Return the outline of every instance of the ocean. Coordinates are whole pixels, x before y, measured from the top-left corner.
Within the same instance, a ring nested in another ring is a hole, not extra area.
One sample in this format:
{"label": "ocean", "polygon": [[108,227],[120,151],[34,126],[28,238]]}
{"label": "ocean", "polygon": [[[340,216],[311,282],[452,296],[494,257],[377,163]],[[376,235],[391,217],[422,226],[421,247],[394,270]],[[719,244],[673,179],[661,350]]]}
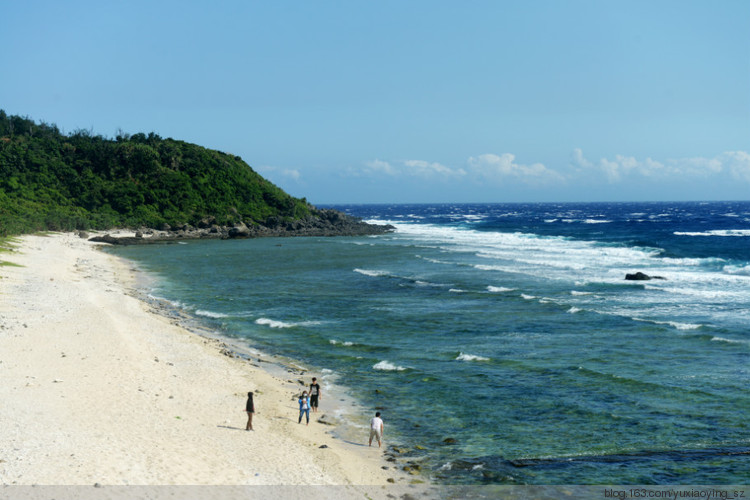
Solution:
{"label": "ocean", "polygon": [[[297,360],[330,387],[344,387],[357,406],[335,410],[357,428],[377,409],[384,415],[386,444],[401,447],[398,461],[419,464],[421,474],[438,484],[750,484],[750,202],[709,202],[705,203],[598,203],[367,205],[331,206],[374,223],[395,225],[396,232],[374,237],[269,238],[113,248],[111,252],[131,260],[153,277],[149,294],[169,302],[213,331],[253,350]],[[662,279],[627,281],[625,274],[639,272]],[[334,403],[323,398],[322,411]]]}

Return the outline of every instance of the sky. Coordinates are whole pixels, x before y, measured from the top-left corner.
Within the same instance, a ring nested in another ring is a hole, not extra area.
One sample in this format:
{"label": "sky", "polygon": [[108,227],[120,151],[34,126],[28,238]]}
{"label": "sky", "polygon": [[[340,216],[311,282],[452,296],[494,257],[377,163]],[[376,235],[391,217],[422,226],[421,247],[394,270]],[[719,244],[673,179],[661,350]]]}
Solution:
{"label": "sky", "polygon": [[319,205],[350,203],[415,203],[750,200],[750,0],[503,0],[189,1],[36,1],[0,0],[0,110],[57,125],[66,134],[82,128],[107,137],[123,133],[151,132],[241,156],[255,170],[291,194]]}

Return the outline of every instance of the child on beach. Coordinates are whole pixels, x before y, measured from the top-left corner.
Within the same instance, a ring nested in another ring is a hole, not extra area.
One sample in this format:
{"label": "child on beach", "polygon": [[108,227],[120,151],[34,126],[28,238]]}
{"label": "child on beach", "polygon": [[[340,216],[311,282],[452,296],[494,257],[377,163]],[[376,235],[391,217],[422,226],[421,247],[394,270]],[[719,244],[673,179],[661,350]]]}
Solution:
{"label": "child on beach", "polygon": [[312,382],[310,386],[310,403],[314,414],[318,411],[318,402],[321,397],[321,391],[320,386],[317,382],[316,377],[312,377]]}
{"label": "child on beach", "polygon": [[301,423],[302,418],[304,413],[306,417],[306,425],[309,425],[309,417],[310,403],[309,398],[306,391],[303,392],[298,401],[299,405],[299,410],[300,410],[298,423]]}
{"label": "child on beach", "polygon": [[246,410],[248,417],[248,421],[246,427],[247,431],[253,430],[252,423],[254,413],[254,409],[253,392],[248,392],[248,398],[246,404]]}
{"label": "child on beach", "polygon": [[370,422],[370,433],[368,446],[371,446],[373,438],[376,438],[379,449],[381,446],[381,442],[383,431],[384,425],[382,420],[380,417],[381,413],[376,411],[375,417],[372,418]]}

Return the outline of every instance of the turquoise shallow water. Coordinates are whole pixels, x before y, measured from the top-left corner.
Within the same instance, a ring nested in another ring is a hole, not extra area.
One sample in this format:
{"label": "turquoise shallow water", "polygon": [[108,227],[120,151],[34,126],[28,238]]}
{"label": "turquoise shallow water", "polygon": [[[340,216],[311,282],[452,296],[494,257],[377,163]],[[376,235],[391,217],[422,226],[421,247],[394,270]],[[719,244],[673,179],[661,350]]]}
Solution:
{"label": "turquoise shallow water", "polygon": [[[750,203],[726,204],[498,205],[393,205],[337,207],[372,220],[392,222],[398,229],[391,235],[362,238],[301,238],[216,241],[114,249],[157,277],[153,294],[169,300],[221,333],[269,353],[297,358],[345,384],[366,408],[381,408],[389,431],[389,443],[403,445],[435,482],[460,484],[747,484],[750,480],[750,396]],[[644,282],[625,282],[624,274],[638,270],[667,279]]]}

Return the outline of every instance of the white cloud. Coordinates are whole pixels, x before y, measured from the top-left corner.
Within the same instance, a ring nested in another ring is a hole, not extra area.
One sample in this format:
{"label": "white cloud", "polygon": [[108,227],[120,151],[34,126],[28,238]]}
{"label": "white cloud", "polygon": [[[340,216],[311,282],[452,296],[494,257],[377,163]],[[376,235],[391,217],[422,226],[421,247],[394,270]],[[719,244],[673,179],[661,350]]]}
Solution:
{"label": "white cloud", "polygon": [[442,163],[422,160],[400,160],[388,161],[377,159],[367,162],[358,169],[350,169],[349,175],[406,183],[418,181],[421,186],[452,185],[459,189],[461,184],[479,184],[487,187],[502,186],[526,186],[532,188],[567,186],[572,187],[583,183],[591,187],[609,184],[615,186],[626,182],[641,181],[652,185],[660,183],[696,183],[716,181],[750,184],[750,153],[743,151],[732,151],[723,153],[712,158],[699,157],[659,160],[648,157],[643,160],[633,156],[619,155],[592,160],[586,157],[582,149],[573,149],[568,167],[556,171],[539,162],[527,164],[519,162],[514,154],[483,154],[469,157],[463,166],[450,166]]}
{"label": "white cloud", "polygon": [[391,177],[418,177],[424,179],[438,179],[455,178],[464,176],[467,173],[462,169],[452,169],[439,163],[420,160],[405,160],[394,162],[389,162],[376,159],[365,163],[365,168],[359,173],[372,176],[385,175]]}
{"label": "white cloud", "polygon": [[577,148],[573,150],[571,163],[576,169],[578,172],[582,169],[586,169],[590,168],[594,165],[584,157],[581,148]]}
{"label": "white cloud", "polygon": [[565,178],[557,172],[549,169],[539,162],[529,165],[520,164],[515,162],[515,155],[508,153],[500,155],[492,154],[485,154],[468,158],[468,164],[472,173],[478,180],[499,181],[510,179],[518,180],[527,184],[547,184],[559,182],[565,182]]}
{"label": "white cloud", "polygon": [[289,179],[296,181],[300,181],[301,175],[300,170],[287,168],[271,166],[262,166],[258,167],[258,171],[263,174],[267,176],[281,177]]}
{"label": "white cloud", "polygon": [[733,178],[750,183],[750,155],[748,152],[740,151],[736,151],[732,152],[726,152],[721,155],[720,159],[727,168]]}
{"label": "white cloud", "polygon": [[409,175],[414,175],[427,178],[440,177],[461,177],[467,174],[464,169],[452,169],[439,163],[432,163],[420,160],[408,160],[403,163],[408,169]]}
{"label": "white cloud", "polygon": [[612,159],[602,158],[597,162],[593,162],[584,157],[581,149],[574,149],[570,163],[576,174],[589,176],[593,173],[602,173],[609,183],[616,183],[632,177],[648,178],[654,180],[677,179],[702,179],[713,178],[723,175],[730,175],[735,179],[750,183],[750,154],[743,151],[725,152],[713,158],[695,157],[658,161],[648,158],[641,160],[631,157],[617,155]]}
{"label": "white cloud", "polygon": [[366,165],[365,173],[373,174],[377,174],[382,173],[391,176],[396,176],[400,174],[397,169],[393,167],[390,163],[376,159],[368,162],[364,165]]}

